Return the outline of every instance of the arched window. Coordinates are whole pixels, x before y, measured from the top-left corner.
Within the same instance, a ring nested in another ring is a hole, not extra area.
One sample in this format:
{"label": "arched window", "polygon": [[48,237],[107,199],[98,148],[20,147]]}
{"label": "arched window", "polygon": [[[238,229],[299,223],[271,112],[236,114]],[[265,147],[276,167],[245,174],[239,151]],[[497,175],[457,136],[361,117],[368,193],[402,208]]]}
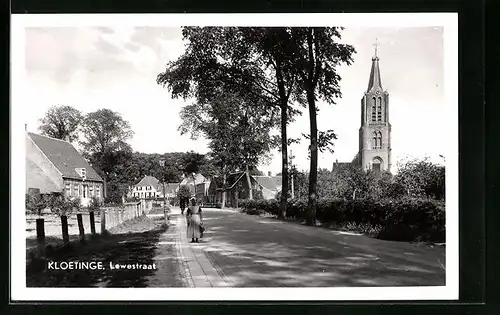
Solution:
{"label": "arched window", "polygon": [[380,131],[374,131],[373,133],[372,144],[372,148],[375,149],[381,149],[382,147],[382,135]]}
{"label": "arched window", "polygon": [[382,121],[382,110],[381,97],[378,97],[377,100],[377,121]]}
{"label": "arched window", "polygon": [[374,96],[372,99],[372,103],[371,112],[372,122],[375,122],[377,118],[376,113],[377,110],[376,105],[376,99]]}

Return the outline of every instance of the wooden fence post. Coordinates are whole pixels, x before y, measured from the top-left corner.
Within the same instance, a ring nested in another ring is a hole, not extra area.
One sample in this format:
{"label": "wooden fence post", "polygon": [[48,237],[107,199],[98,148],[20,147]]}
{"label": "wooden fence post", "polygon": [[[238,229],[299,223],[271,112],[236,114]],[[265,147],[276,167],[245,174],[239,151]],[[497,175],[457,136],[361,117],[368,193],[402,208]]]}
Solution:
{"label": "wooden fence post", "polygon": [[63,243],[65,244],[69,243],[68,223],[68,219],[66,215],[63,215],[59,218],[61,218],[62,234],[63,238]]}
{"label": "wooden fence post", "polygon": [[105,212],[107,211],[103,208],[101,208],[100,211],[100,218],[101,230],[101,234],[104,234],[106,230],[106,217]]}
{"label": "wooden fence post", "polygon": [[77,215],[77,219],[79,231],[79,238],[81,243],[85,242],[85,234],[82,215],[83,214],[79,213]]}
{"label": "wooden fence post", "polygon": [[91,211],[90,213],[89,211],[90,226],[91,230],[91,234],[94,235],[96,234],[95,223],[95,216],[93,211]]}
{"label": "wooden fence post", "polygon": [[38,253],[39,257],[44,258],[45,256],[45,248],[46,250],[45,243],[45,239],[44,224],[44,220],[43,218],[39,218],[37,219],[36,220],[36,227],[37,237]]}

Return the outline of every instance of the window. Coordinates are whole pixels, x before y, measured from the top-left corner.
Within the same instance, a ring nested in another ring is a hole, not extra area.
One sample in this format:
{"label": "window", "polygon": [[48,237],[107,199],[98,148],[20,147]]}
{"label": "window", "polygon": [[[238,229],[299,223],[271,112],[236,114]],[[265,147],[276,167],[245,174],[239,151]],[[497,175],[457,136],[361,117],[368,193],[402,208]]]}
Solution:
{"label": "window", "polygon": [[375,97],[373,97],[372,102],[371,112],[372,122],[375,122],[376,120],[376,101]]}
{"label": "window", "polygon": [[377,121],[381,122],[382,120],[382,112],[381,97],[378,97],[377,102]]}
{"label": "window", "polygon": [[92,197],[94,196],[94,187],[92,186],[90,186],[89,196]]}
{"label": "window", "polygon": [[88,191],[88,187],[87,185],[83,185],[83,192],[82,196],[83,198],[87,198]]}
{"label": "window", "polygon": [[100,197],[100,186],[96,186],[96,190],[95,193],[96,191],[96,195],[99,199]]}
{"label": "window", "polygon": [[78,184],[74,184],[74,194],[77,198],[79,195],[79,186]]}
{"label": "window", "polygon": [[372,149],[381,149],[382,147],[382,135],[380,131],[375,131],[373,132],[372,145]]}
{"label": "window", "polygon": [[71,196],[71,184],[66,184],[65,187],[66,194],[67,196]]}

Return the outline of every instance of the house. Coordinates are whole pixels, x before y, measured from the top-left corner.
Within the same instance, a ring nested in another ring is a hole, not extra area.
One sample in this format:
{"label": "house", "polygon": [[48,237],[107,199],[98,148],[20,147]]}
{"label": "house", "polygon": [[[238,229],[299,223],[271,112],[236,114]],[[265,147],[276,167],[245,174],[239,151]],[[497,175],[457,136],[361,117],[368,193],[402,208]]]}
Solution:
{"label": "house", "polygon": [[[196,197],[196,199],[205,204],[208,200],[208,189],[210,185],[210,180],[209,180],[201,174],[197,173],[192,176],[185,176],[179,185],[179,187],[185,185],[190,189],[192,195]],[[176,191],[177,193],[178,187]]]}
{"label": "house", "polygon": [[[224,186],[222,178],[218,177],[214,177],[210,184],[207,194],[207,199],[209,203],[218,204],[222,204],[222,194],[226,192],[226,206],[233,207],[237,207],[239,199],[240,200],[249,198],[249,187],[245,172],[239,171],[240,172],[231,173],[226,176],[226,183]],[[250,175],[250,185],[255,199],[261,198],[267,200],[275,198],[277,193],[281,190],[281,176],[256,176]]]}
{"label": "house", "polygon": [[104,181],[91,166],[78,152],[70,142],[28,132],[26,134],[26,192],[37,190],[42,194],[57,193],[63,192],[67,196],[80,198],[83,206],[87,206],[93,196],[99,199],[104,198]]}
{"label": "house", "polygon": [[257,182],[258,183],[260,187],[260,191],[262,191],[263,199],[269,200],[275,198],[278,192],[280,192],[282,187],[282,177],[280,176],[272,176],[268,175],[270,176],[252,176]]}
{"label": "house", "polygon": [[163,197],[163,185],[159,181],[159,180],[152,176],[145,175],[132,189],[132,196],[136,198],[143,199],[154,199]]}

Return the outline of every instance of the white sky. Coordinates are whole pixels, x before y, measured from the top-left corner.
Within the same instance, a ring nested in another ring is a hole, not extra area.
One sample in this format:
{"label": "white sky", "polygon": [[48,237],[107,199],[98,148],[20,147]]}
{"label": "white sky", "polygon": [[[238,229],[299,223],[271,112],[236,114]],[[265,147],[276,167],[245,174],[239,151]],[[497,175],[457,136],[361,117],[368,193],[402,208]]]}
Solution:
{"label": "white sky", "polygon": [[[51,105],[62,104],[72,106],[86,113],[102,108],[108,108],[121,113],[124,119],[129,121],[135,134],[130,143],[135,151],[149,153],[182,152],[193,150],[202,153],[207,153],[206,140],[191,141],[188,135],[182,137],[176,129],[181,123],[179,112],[185,101],[171,99],[167,90],[156,84],[156,75],[163,71],[168,61],[176,59],[183,51],[180,28],[172,27],[65,27],[52,28],[48,27],[26,28],[25,42],[26,46],[25,64],[26,70],[24,99],[30,109],[24,113],[29,131],[37,132],[38,121]],[[443,43],[443,27],[376,28],[348,27],[343,32],[343,40],[356,48],[352,66],[340,68],[342,98],[334,105],[320,104],[318,123],[320,130],[333,129],[338,135],[335,145],[335,154],[326,152],[319,155],[319,167],[328,169],[337,158],[339,162],[350,161],[357,152],[360,121],[360,101],[368,83],[375,39],[378,38],[382,86],[390,93],[390,121],[392,125],[392,158],[395,163],[405,157],[430,157],[436,162],[442,161],[439,157],[447,141],[440,128],[447,117],[444,94]],[[301,170],[310,168],[307,158],[307,141],[303,140],[301,144],[291,146],[296,162]],[[304,110],[304,115],[288,128],[289,137],[298,137],[309,130],[308,113]],[[276,153],[270,164],[259,167],[262,171],[275,173],[281,170],[280,154]]]}

